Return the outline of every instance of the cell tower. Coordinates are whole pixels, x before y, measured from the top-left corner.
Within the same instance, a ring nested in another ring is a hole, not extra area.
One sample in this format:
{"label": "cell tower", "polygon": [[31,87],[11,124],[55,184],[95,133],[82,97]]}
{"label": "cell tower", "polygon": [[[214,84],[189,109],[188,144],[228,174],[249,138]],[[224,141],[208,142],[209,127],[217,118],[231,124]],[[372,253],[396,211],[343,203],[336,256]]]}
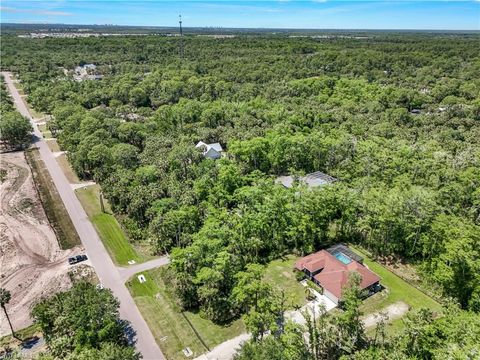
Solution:
{"label": "cell tower", "polygon": [[179,15],[179,21],[180,39],[180,58],[183,59],[184,55],[183,41],[183,37],[182,20],[181,15]]}

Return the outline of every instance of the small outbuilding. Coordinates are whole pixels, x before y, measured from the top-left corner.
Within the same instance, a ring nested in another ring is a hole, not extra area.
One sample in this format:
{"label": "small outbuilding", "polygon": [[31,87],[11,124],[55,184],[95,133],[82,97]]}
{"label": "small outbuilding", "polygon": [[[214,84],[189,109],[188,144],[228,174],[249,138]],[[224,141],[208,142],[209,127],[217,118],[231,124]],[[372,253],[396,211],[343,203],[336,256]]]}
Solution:
{"label": "small outbuilding", "polygon": [[195,147],[202,150],[203,155],[206,159],[207,158],[215,160],[221,158],[223,151],[223,149],[220,143],[215,143],[207,144],[202,141],[199,141]]}

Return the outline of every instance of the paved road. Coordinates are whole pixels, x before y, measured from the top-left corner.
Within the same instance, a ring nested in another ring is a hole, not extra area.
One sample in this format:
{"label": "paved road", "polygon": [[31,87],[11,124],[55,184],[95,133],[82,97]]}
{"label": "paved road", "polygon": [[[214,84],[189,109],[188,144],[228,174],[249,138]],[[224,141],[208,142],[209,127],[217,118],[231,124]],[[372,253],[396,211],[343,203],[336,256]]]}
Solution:
{"label": "paved road", "polygon": [[118,267],[118,270],[122,279],[124,282],[137,273],[155,268],[169,264],[170,260],[167,256],[159,258],[142,263],[135,265],[130,266],[126,268]]}
{"label": "paved road", "polygon": [[3,72],[8,88],[18,110],[23,115],[29,118],[34,128],[34,134],[38,138],[35,144],[45,165],[49,172],[75,227],[100,280],[104,286],[111,289],[113,293],[120,301],[120,316],[130,322],[137,335],[137,350],[142,353],[144,359],[155,360],[161,360],[165,359],[152,334],[125,285],[116,267],[113,263],[75,194],[67,179],[50,150],[33,120],[23,100],[14,85],[10,73]]}

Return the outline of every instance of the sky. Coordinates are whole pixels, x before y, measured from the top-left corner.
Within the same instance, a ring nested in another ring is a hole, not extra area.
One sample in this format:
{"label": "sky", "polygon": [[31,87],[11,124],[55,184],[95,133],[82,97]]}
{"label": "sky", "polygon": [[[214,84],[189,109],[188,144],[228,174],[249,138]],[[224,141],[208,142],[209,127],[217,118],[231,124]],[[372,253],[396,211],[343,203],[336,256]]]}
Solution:
{"label": "sky", "polygon": [[30,23],[99,24],[155,26],[178,26],[178,14],[182,15],[184,27],[262,28],[338,29],[414,29],[437,30],[480,30],[480,0],[433,0],[427,1],[405,0],[342,1],[338,0],[276,0],[258,1],[224,0],[167,1],[157,0],[100,0],[1,0],[1,22]]}

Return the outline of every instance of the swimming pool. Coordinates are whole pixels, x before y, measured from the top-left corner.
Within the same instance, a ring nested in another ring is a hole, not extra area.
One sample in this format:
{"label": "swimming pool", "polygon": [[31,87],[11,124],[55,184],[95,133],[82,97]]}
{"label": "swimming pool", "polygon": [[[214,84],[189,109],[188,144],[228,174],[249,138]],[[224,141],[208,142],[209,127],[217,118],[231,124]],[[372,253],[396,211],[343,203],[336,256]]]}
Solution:
{"label": "swimming pool", "polygon": [[352,260],[347,256],[340,252],[336,252],[335,254],[334,252],[334,256],[340,261],[344,264],[346,265],[350,263],[351,263]]}

